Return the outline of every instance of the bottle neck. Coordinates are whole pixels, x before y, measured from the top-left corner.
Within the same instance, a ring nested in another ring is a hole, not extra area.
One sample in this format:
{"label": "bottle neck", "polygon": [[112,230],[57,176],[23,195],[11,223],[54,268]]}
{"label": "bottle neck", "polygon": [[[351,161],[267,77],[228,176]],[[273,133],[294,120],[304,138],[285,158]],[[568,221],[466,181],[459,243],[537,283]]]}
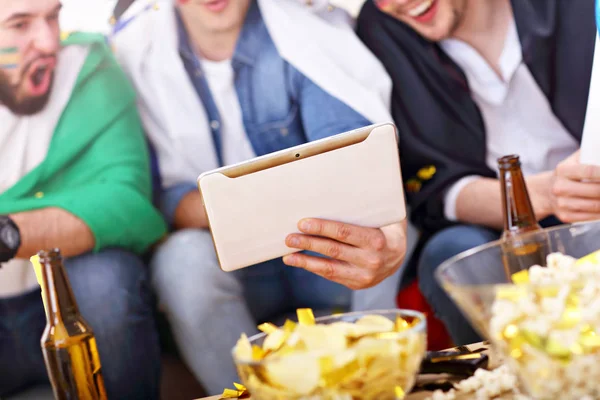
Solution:
{"label": "bottle neck", "polygon": [[504,219],[504,229],[509,232],[533,230],[539,228],[538,224],[531,202],[524,177],[520,168],[516,167],[500,169],[500,181],[502,189],[502,196]]}
{"label": "bottle neck", "polygon": [[46,306],[46,316],[49,324],[55,326],[78,317],[79,311],[64,268],[61,262],[56,260],[48,261],[42,261],[42,271],[44,287],[42,289],[42,293]]}

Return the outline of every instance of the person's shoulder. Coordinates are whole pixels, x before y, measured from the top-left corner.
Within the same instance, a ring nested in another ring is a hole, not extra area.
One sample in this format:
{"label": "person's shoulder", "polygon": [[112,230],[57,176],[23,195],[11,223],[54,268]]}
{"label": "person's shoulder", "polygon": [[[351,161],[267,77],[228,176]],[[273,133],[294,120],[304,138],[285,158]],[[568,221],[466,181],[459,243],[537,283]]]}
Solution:
{"label": "person's shoulder", "polygon": [[103,34],[91,32],[82,32],[77,31],[73,32],[61,32],[61,43],[63,47],[67,46],[76,45],[90,46],[95,45],[99,45],[106,44],[106,38]]}
{"label": "person's shoulder", "polygon": [[360,10],[357,17],[357,26],[368,22],[377,17],[378,13],[378,10],[376,6],[373,1],[369,0],[365,1]]}
{"label": "person's shoulder", "polygon": [[62,47],[72,53],[83,52],[86,54],[85,61],[79,72],[76,86],[76,90],[81,93],[93,93],[93,97],[97,98],[102,94],[110,97],[113,102],[120,103],[119,98],[121,96],[128,100],[132,92],[132,88],[121,68],[118,64],[108,43],[106,36],[98,33],[78,32],[71,32],[67,34],[61,34],[61,41]]}
{"label": "person's shoulder", "polygon": [[112,52],[108,44],[107,37],[100,33],[86,32],[75,31],[77,32],[65,32],[61,33],[61,44],[63,48],[78,47],[86,49],[88,54],[86,62],[87,67],[95,66],[112,61]]}

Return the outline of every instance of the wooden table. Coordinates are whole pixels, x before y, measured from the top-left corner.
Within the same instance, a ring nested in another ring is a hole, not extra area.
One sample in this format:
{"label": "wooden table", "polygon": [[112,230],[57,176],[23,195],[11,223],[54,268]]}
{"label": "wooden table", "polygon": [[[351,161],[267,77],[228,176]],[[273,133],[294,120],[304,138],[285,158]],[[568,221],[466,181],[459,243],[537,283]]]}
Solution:
{"label": "wooden table", "polygon": [[[426,391],[418,391],[420,392],[411,393],[407,395],[405,400],[423,400],[432,394],[432,392]],[[422,375],[418,377],[419,383],[430,381],[434,381],[438,380],[441,376]],[[474,350],[478,349],[482,347],[489,347],[481,343],[478,343],[467,346],[470,350]],[[491,359],[491,355],[489,352],[485,352],[490,356],[489,365],[490,367],[494,367],[497,365],[496,360]],[[208,397],[201,399],[196,400],[219,400],[221,396],[217,395],[215,396]],[[252,400],[250,397],[248,400]]]}

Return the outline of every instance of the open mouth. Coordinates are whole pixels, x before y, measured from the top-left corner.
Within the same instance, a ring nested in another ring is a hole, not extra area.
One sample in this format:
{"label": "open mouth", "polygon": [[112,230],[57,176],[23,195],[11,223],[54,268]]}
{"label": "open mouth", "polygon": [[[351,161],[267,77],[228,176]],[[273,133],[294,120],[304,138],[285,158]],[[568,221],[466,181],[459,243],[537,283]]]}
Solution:
{"label": "open mouth", "polygon": [[31,79],[34,86],[39,86],[42,82],[48,69],[47,65],[43,67],[37,68],[31,76]]}
{"label": "open mouth", "polygon": [[42,96],[49,90],[56,61],[55,59],[45,59],[34,63],[30,68],[30,71],[27,78],[27,87],[28,91],[31,96]]}
{"label": "open mouth", "polygon": [[434,17],[437,7],[437,0],[424,0],[406,12],[409,16],[419,22],[428,22]]}

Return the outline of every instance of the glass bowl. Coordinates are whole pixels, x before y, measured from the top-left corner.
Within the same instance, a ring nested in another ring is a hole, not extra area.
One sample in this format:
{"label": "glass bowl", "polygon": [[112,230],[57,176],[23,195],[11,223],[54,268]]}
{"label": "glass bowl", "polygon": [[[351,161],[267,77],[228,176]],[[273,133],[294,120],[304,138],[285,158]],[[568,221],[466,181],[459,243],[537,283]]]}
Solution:
{"label": "glass bowl", "polygon": [[[600,334],[600,304],[600,257],[584,266],[574,261],[600,250],[600,220],[550,228],[523,236],[519,241],[526,246],[537,243],[537,251],[522,255],[520,260],[514,260],[515,252],[507,256],[506,249],[511,248],[500,240],[461,253],[443,263],[436,272],[437,280],[480,334],[491,342],[493,348],[519,379],[521,392],[538,399],[580,399],[586,396],[600,399]],[[544,265],[531,268],[531,263]]]}
{"label": "glass bowl", "polygon": [[[316,318],[314,326],[296,325],[289,321],[278,329],[283,332],[289,324],[293,326],[293,332],[285,340],[285,345],[270,357],[256,361],[240,354],[240,341],[232,353],[240,378],[253,398],[264,400],[285,400],[306,399],[333,400],[394,399],[401,398],[412,389],[426,351],[426,319],[422,313],[409,310],[379,310],[366,312],[356,312]],[[352,338],[347,337],[348,329],[358,326],[354,323],[367,316],[373,316],[385,325],[389,324],[393,329],[383,328],[378,334],[354,331]],[[266,333],[260,333],[248,339],[254,353],[274,343]],[[405,325],[400,332],[396,330],[400,323]]]}

